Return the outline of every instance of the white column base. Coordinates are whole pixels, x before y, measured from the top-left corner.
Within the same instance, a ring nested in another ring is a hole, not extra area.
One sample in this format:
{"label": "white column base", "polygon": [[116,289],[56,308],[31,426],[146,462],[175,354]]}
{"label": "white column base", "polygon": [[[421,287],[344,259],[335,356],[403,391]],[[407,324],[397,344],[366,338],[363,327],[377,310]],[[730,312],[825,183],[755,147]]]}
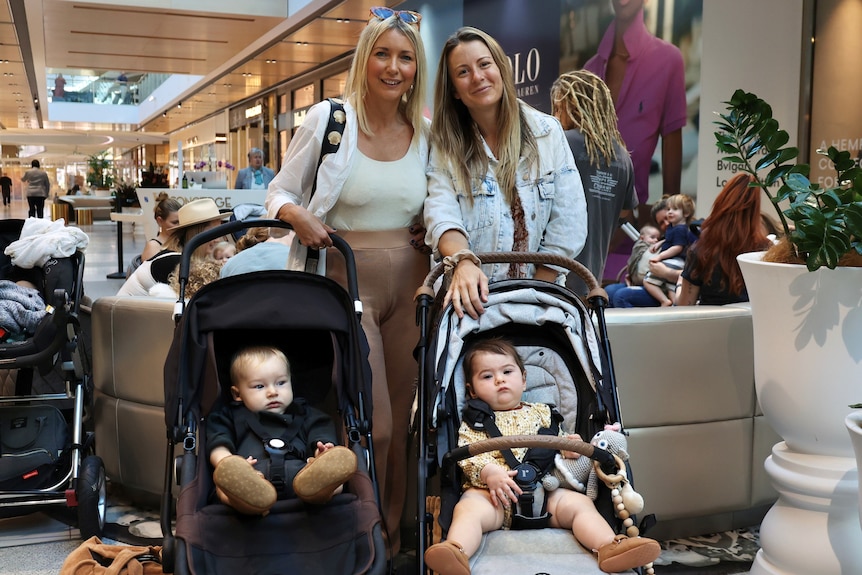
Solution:
{"label": "white column base", "polygon": [[756,575],[842,575],[858,572],[862,565],[862,532],[859,514],[859,480],[855,458],[804,454],[791,451],[785,442],[775,444],[771,456],[765,461],[765,468],[774,486],[779,493],[779,499],[763,520],[760,532],[761,548],[756,557],[750,573]]}

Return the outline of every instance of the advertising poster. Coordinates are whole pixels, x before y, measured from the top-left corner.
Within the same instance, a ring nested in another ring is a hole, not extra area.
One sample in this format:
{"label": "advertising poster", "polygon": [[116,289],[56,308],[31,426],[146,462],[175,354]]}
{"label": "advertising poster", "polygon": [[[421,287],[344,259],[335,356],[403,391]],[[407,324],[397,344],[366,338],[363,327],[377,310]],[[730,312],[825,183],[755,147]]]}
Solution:
{"label": "advertising poster", "polygon": [[862,108],[858,104],[858,96],[862,87],[862,76],[853,62],[862,49],[862,35],[857,34],[859,25],[862,20],[862,3],[856,1],[830,0],[817,3],[815,36],[817,40],[814,52],[811,111],[810,156],[799,161],[808,161],[811,166],[811,180],[823,187],[830,188],[839,185],[832,161],[817,153],[818,149],[825,150],[831,146],[841,151],[848,151],[858,164],[862,156]]}
{"label": "advertising poster", "polygon": [[[680,192],[697,197],[698,121],[700,106],[700,88],[701,40],[703,0],[650,0],[644,2],[645,27],[650,34],[676,46],[682,54],[685,75],[686,123],[682,130],[682,168],[680,176]],[[559,72],[581,69],[596,53],[602,39],[615,17],[613,3],[609,0],[562,0],[560,17]],[[662,196],[661,142],[660,140],[652,157],[649,181],[649,204],[653,203]],[[643,91],[649,89],[649,79],[634,77],[633,82],[647,85]]]}
{"label": "advertising poster", "polygon": [[464,25],[477,27],[494,37],[502,46],[512,64],[518,96],[532,106],[550,114],[550,87],[558,75],[559,29],[557,25],[560,15],[561,0],[543,0],[527,2],[520,0],[465,0],[463,19]]}

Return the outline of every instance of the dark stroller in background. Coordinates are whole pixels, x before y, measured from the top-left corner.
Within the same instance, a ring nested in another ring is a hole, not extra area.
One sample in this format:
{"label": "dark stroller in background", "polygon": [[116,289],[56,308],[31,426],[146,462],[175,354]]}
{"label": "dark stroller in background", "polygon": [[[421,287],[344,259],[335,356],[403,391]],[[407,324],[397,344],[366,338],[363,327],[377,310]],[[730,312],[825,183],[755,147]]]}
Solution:
{"label": "dark stroller in background", "polygon": [[[371,382],[367,345],[360,324],[360,309],[352,251],[342,239],[333,235],[334,245],[343,253],[348,266],[349,294],[330,278],[295,271],[262,271],[221,279],[200,289],[185,306],[182,298],[188,276],[190,254],[201,244],[250,226],[291,227],[277,220],[234,221],[195,236],[184,251],[180,273],[180,318],[165,368],[166,420],[169,439],[167,453],[169,462],[162,508],[162,528],[165,535],[162,567],[167,572],[202,574],[233,573],[383,573],[387,566],[373,467],[371,432]],[[206,444],[206,417],[217,403],[229,399],[229,360],[238,348],[257,344],[273,345],[282,349],[290,360],[294,393],[334,416],[334,422],[343,422],[343,443],[357,454],[359,468],[340,493],[324,506],[308,506],[296,499],[278,501],[265,517],[246,517],[213,499],[212,469]],[[175,537],[171,533],[174,444],[182,444],[183,452],[176,464],[179,484]]]}
{"label": "dark stroller in background", "polygon": [[[418,296],[418,310],[422,335],[419,348],[420,376],[418,409],[419,481],[419,512],[418,555],[420,562],[432,539],[434,518],[426,508],[429,478],[439,472],[440,505],[439,520],[444,536],[461,493],[462,475],[456,461],[504,447],[546,447],[576,451],[597,461],[606,475],[614,475],[619,469],[618,462],[607,452],[586,443],[607,424],[622,423],[604,317],[607,296],[587,269],[574,260],[535,253],[478,253],[483,263],[514,262],[558,265],[577,273],[588,287],[587,303],[565,287],[537,280],[508,280],[492,283],[485,313],[475,320],[466,315],[459,321],[451,304],[442,310],[440,304],[448,277],[435,302],[433,286],[443,273],[442,263],[430,272]],[[564,418],[562,428],[568,433],[578,433],[586,442],[571,442],[559,438],[550,443],[537,437],[493,438],[460,449],[457,445],[462,410],[466,399],[462,362],[464,354],[473,341],[494,336],[504,336],[516,346],[528,373],[524,401],[555,404]],[[574,540],[570,531],[553,529],[489,532],[471,562],[474,574],[505,572],[601,573],[595,561]],[[596,507],[618,534],[625,531],[621,521],[616,517],[609,488],[601,484]]]}
{"label": "dark stroller in background", "polygon": [[[14,394],[0,398],[0,515],[5,516],[33,512],[55,504],[77,509],[77,523],[83,539],[102,534],[106,509],[105,473],[101,459],[93,454],[93,433],[84,429],[85,414],[92,401],[89,365],[79,321],[79,308],[83,294],[84,254],[79,251],[70,257],[49,259],[43,267],[30,270],[27,279],[36,284],[49,311],[39,323],[33,333],[24,339],[0,343],[0,369],[17,371]],[[4,253],[6,247],[20,236],[25,220],[2,220],[0,224],[0,279],[18,279],[19,272]],[[43,375],[34,382],[34,374]]]}

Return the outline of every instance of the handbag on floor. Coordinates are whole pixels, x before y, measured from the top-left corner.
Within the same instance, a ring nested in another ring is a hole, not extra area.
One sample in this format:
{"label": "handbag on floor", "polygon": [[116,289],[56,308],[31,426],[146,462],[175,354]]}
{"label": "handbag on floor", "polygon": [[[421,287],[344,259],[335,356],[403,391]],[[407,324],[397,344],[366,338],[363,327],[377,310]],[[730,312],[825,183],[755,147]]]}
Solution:
{"label": "handbag on floor", "polygon": [[59,575],[155,575],[164,573],[161,562],[161,546],[139,546],[111,545],[103,543],[98,537],[93,536],[79,546],[68,555],[61,568]]}

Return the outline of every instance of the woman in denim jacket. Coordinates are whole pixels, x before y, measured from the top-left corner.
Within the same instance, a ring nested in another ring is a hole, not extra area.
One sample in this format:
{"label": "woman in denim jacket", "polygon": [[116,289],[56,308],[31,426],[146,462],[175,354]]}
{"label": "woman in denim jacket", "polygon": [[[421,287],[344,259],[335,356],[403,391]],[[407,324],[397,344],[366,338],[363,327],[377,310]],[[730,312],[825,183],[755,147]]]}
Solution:
{"label": "woman in denim jacket", "polygon": [[517,251],[547,253],[573,258],[582,250],[587,232],[586,202],[580,176],[560,123],[556,119],[534,109],[517,99],[511,66],[498,42],[479,29],[464,26],[446,41],[440,58],[435,88],[435,112],[432,124],[432,148],[428,171],[428,194],[424,209],[427,244],[455,270],[445,302],[452,301],[457,314],[478,317],[487,298],[489,281],[527,277],[563,283],[566,269],[518,264],[481,264],[472,252]]}

